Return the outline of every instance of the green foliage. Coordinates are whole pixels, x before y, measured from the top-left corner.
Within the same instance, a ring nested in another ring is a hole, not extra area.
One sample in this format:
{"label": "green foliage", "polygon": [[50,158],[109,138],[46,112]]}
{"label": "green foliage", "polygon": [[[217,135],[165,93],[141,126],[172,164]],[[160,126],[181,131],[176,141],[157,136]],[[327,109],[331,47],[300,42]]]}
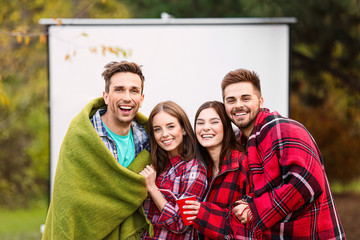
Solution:
{"label": "green foliage", "polygon": [[124,5],[114,0],[102,1],[93,0],[89,1],[81,0],[73,1],[69,0],[61,1],[52,0],[48,1],[44,0],[27,1],[19,0],[10,1],[0,0],[0,113],[0,206],[16,207],[21,206],[26,206],[31,199],[48,194],[49,176],[49,134],[48,95],[47,50],[46,45],[40,42],[40,38],[43,34],[44,29],[38,22],[40,18],[47,18],[112,17],[129,17],[129,13]]}

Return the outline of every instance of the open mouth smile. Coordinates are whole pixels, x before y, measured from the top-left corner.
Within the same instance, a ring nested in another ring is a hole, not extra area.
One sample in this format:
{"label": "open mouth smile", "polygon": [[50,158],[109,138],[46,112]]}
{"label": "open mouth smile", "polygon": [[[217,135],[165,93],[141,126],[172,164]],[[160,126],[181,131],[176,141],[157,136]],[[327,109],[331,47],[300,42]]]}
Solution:
{"label": "open mouth smile", "polygon": [[214,137],[214,135],[212,134],[204,134],[200,136],[204,139],[210,139]]}
{"label": "open mouth smile", "polygon": [[247,112],[237,112],[233,114],[237,117],[243,116],[247,114]]}
{"label": "open mouth smile", "polygon": [[166,139],[168,140],[163,140],[162,143],[166,146],[170,145],[172,143],[173,139]]}
{"label": "open mouth smile", "polygon": [[122,112],[127,113],[128,113],[134,108],[131,106],[120,106],[119,108]]}

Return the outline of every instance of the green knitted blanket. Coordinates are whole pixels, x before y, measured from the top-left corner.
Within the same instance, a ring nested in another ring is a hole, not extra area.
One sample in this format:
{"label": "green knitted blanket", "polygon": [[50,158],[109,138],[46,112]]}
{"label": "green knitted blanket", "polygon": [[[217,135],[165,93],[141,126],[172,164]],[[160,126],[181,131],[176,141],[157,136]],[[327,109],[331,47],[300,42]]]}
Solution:
{"label": "green knitted blanket", "polygon": [[[152,233],[153,230],[143,211],[142,204],[147,195],[146,183],[143,177],[138,174],[150,161],[150,155],[148,151],[144,150],[136,157],[129,167],[125,168],[118,164],[116,160],[103,143],[93,127],[89,119],[98,109],[106,106],[101,97],[92,101],[72,120],[61,147],[56,171],[52,198],[46,220],[43,239],[133,239],[138,239],[145,228]],[[140,124],[146,124],[147,118],[138,112],[136,119]]]}

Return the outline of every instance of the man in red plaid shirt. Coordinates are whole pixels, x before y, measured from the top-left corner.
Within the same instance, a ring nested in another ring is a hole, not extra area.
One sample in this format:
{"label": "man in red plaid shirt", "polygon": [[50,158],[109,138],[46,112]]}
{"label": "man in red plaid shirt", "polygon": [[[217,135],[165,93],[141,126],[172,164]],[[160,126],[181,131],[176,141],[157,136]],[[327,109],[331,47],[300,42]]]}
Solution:
{"label": "man in red plaid shirt", "polygon": [[257,239],[346,239],[345,234],[338,215],[325,172],[322,156],[315,141],[303,125],[295,121],[281,116],[276,112],[270,113],[268,109],[263,109],[263,99],[261,95],[260,81],[256,73],[242,69],[238,69],[227,74],[224,78],[221,85],[224,102],[227,114],[234,124],[241,130],[240,141],[245,146],[248,157],[250,172],[250,194],[246,201],[237,201],[238,205],[232,211],[240,221],[251,229],[253,237]]}

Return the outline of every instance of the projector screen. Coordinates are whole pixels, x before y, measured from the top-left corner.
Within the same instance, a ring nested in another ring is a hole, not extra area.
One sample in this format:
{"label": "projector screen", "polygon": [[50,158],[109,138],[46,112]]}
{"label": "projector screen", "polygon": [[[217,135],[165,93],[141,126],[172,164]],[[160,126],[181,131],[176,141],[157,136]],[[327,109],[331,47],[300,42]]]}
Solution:
{"label": "projector screen", "polygon": [[101,96],[105,85],[101,75],[106,64],[112,61],[126,60],[135,62],[142,66],[145,77],[144,102],[140,112],[148,116],[153,107],[160,101],[171,100],[179,104],[187,113],[192,124],[196,110],[204,102],[210,100],[222,101],[220,83],[225,74],[238,68],[243,68],[255,71],[259,75],[264,99],[264,107],[278,111],[284,116],[288,116],[289,106],[289,24],[296,21],[291,18],[279,19],[118,19],[62,19],[60,23],[52,19],[41,19],[40,24],[47,25],[48,31],[50,122],[51,156],[51,188],[52,188],[60,147],[70,122],[90,100]]}

